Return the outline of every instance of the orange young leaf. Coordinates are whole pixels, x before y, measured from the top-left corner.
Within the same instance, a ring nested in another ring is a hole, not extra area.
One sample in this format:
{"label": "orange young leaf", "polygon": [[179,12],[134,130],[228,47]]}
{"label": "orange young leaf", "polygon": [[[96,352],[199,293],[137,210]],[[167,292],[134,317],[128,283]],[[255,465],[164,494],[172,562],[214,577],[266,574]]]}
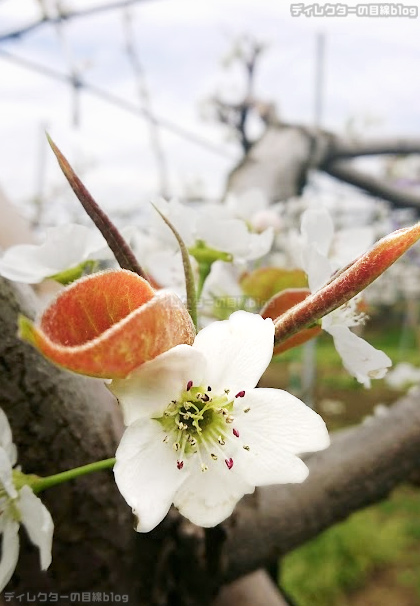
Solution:
{"label": "orange young leaf", "polygon": [[105,378],[125,378],[137,367],[180,343],[192,344],[195,337],[195,330],[184,304],[173,292],[163,290],[155,292],[148,282],[136,274],[127,270],[116,270],[91,275],[80,279],[64,290],[43,314],[38,325],[33,324],[28,318],[21,316],[19,320],[20,336],[31,343],[52,362],[69,370],[90,376]]}

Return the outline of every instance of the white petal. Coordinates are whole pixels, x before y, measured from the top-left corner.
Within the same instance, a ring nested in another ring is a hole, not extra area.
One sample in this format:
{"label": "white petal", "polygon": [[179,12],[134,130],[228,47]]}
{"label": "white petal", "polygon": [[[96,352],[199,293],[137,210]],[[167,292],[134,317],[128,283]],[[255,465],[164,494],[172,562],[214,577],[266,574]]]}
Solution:
{"label": "white petal", "polygon": [[67,224],[47,230],[45,241],[40,245],[19,245],[9,248],[0,259],[0,274],[8,279],[28,283],[37,283],[50,276],[76,266],[89,258],[97,252],[102,251],[107,245],[100,233],[81,225]]}
{"label": "white petal", "polygon": [[227,194],[225,201],[225,206],[231,214],[246,221],[251,219],[257,212],[267,209],[269,205],[269,200],[259,188],[253,188],[248,190],[239,196],[232,194]]}
{"label": "white petal", "polygon": [[248,254],[246,258],[244,256],[243,260],[253,260],[258,259],[267,254],[271,250],[274,238],[274,227],[268,227],[258,234],[250,233],[249,250]]}
{"label": "white petal", "polygon": [[22,518],[22,523],[25,527],[31,541],[35,545],[40,549],[40,555],[41,569],[46,570],[51,563],[52,557],[52,544],[54,524],[50,513],[39,498],[35,495],[29,486],[25,485],[19,492],[19,508]]}
{"label": "white petal", "polygon": [[250,408],[249,412],[236,415],[233,425],[239,432],[239,441],[250,447],[249,451],[243,450],[237,461],[237,469],[247,481],[258,486],[267,484],[301,482],[307,477],[308,471],[305,464],[295,455],[300,453],[316,451],[327,448],[330,442],[325,424],[320,416],[295,397],[285,391],[273,389],[255,389],[246,393],[241,404],[245,408]]}
{"label": "white petal", "polygon": [[387,368],[392,365],[392,361],[384,352],[376,349],[363,339],[359,337],[352,332],[346,326],[330,326],[327,330],[333,337],[335,346],[337,351],[342,358],[343,364],[347,371],[366,387],[370,387],[370,379],[374,378],[376,379],[383,378],[387,372]]}
{"label": "white petal", "polygon": [[199,239],[203,240],[209,247],[232,254],[235,261],[241,262],[258,258],[266,254],[270,249],[273,241],[274,233],[272,229],[268,229],[261,234],[256,234],[249,231],[247,226],[242,220],[234,219],[221,219],[210,217],[204,221],[200,221],[197,235]]}
{"label": "white petal", "polygon": [[330,262],[315,246],[309,245],[302,250],[302,266],[307,274],[309,287],[311,292],[315,292],[325,284],[330,278],[333,272],[332,264]]}
{"label": "white petal", "polygon": [[17,451],[16,447],[13,442],[11,429],[6,415],[0,407],[0,447],[2,447],[6,453],[12,467],[16,464],[17,458]]}
{"label": "white petal", "polygon": [[[161,212],[176,229],[187,247],[191,246],[197,238],[196,233],[197,210],[185,205],[174,199],[167,201],[162,198],[153,201],[153,205]],[[176,238],[172,232],[156,211],[152,216],[152,231],[155,232],[157,237],[176,250],[180,250]]]}
{"label": "white petal", "polygon": [[255,387],[262,374],[267,367],[272,357],[274,338],[274,325],[271,319],[263,320],[260,315],[239,311],[232,314],[228,320],[214,323],[208,326],[199,332],[192,347],[196,350],[202,352],[208,361],[208,367],[206,378],[207,384],[217,391],[221,391],[226,388],[238,391]]}
{"label": "white petal", "polygon": [[316,209],[310,209],[304,212],[302,216],[301,227],[301,232],[308,244],[314,245],[323,256],[327,256],[334,236],[334,226],[329,212],[324,208],[320,208]]}
{"label": "white petal", "polygon": [[209,461],[209,470],[203,473],[198,465],[178,490],[174,499],[174,504],[179,510],[181,514],[195,524],[204,527],[212,527],[218,524],[231,515],[236,504],[244,495],[254,492],[254,486],[245,481],[237,472],[234,467],[230,471],[223,460],[216,461]]}
{"label": "white petal", "polygon": [[0,565],[0,591],[4,591],[3,590],[11,578],[16,567],[19,553],[19,539],[18,535],[19,525],[16,521],[8,517],[4,525],[2,541],[2,553]]}
{"label": "white petal", "polygon": [[186,389],[187,383],[191,380],[196,385],[200,385],[205,376],[206,364],[206,359],[201,353],[190,346],[183,344],[177,346],[158,356],[154,359],[142,365],[125,380],[115,380],[108,386],[112,393],[117,397],[122,408],[125,424],[129,425],[142,417],[160,416],[171,401],[177,398],[181,392]]}
{"label": "white petal", "polygon": [[334,238],[333,253],[334,261],[338,267],[343,267],[368,250],[373,244],[375,240],[375,232],[373,226],[366,226],[364,227],[350,228],[337,231]]}
{"label": "white petal", "polygon": [[168,249],[162,249],[148,256],[148,264],[149,272],[161,287],[170,288],[185,299],[186,288],[185,287],[185,277],[184,273],[181,252]]}
{"label": "white petal", "polygon": [[163,443],[164,433],[157,420],[141,419],[127,428],[116,453],[117,462],[114,467],[115,480],[121,493],[138,518],[138,524],[137,531],[142,532],[148,532],[158,525],[166,515],[173,500],[174,494],[186,477],[186,470],[178,470],[176,464],[176,454],[169,444]]}
{"label": "white petal", "polygon": [[17,493],[13,481],[12,471],[12,466],[10,461],[8,455],[4,449],[0,447],[0,484],[6,491],[11,498],[17,498]]}

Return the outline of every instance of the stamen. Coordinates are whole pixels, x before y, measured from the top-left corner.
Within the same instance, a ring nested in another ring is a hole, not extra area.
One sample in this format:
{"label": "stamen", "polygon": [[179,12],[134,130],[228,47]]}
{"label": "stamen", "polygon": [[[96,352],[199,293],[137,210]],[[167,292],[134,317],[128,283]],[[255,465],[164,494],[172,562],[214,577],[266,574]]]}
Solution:
{"label": "stamen", "polygon": [[233,435],[238,438],[239,438],[239,434],[240,435],[238,430],[234,428],[233,429]]}
{"label": "stamen", "polygon": [[249,407],[245,409],[244,408],[244,413],[248,413],[250,411],[250,407]]}
{"label": "stamen", "polygon": [[173,447],[174,451],[177,452],[179,450],[180,446],[179,442],[174,442]]}
{"label": "stamen", "polygon": [[245,390],[241,390],[243,391],[239,391],[235,396],[235,398],[241,398],[245,396]]}
{"label": "stamen", "polygon": [[210,398],[207,393],[206,393],[201,396],[202,401],[207,402],[211,399]]}
{"label": "stamen", "polygon": [[234,421],[234,417],[231,415],[227,415],[225,418],[225,422],[228,423],[232,423]]}
{"label": "stamen", "polygon": [[[226,455],[223,451],[221,447],[223,445],[225,445],[225,442],[221,435],[218,439],[215,434],[211,432],[208,437],[210,443],[213,448],[216,448],[219,453],[220,453],[220,458],[225,459]],[[204,444],[206,448],[207,451],[208,449],[204,440]],[[210,455],[213,459],[213,454],[211,452]],[[216,438],[217,440],[218,443],[216,443]]]}
{"label": "stamen", "polygon": [[230,459],[225,459],[226,466],[227,466],[229,470],[233,467],[233,463],[234,463],[232,458],[228,458]]}
{"label": "stamen", "polygon": [[167,443],[169,439],[168,435],[166,435],[163,440],[163,443]]}
{"label": "stamen", "polygon": [[180,470],[183,468],[184,464],[184,462],[182,461],[177,461],[177,469]]}
{"label": "stamen", "polygon": [[210,455],[212,459],[216,461],[217,460],[218,460],[217,454],[216,456],[214,453],[211,453]]}
{"label": "stamen", "polygon": [[191,389],[193,385],[193,381],[191,380],[189,380],[187,384],[186,391],[190,391],[190,389]]}
{"label": "stamen", "polygon": [[207,465],[203,463],[203,461],[201,453],[200,447],[198,447],[197,451],[198,457],[200,461],[201,466],[201,470],[202,472],[206,472],[208,470],[208,466]]}
{"label": "stamen", "polygon": [[243,449],[247,450],[245,451],[250,451],[250,447],[247,445],[243,445]]}
{"label": "stamen", "polygon": [[209,385],[207,388],[207,391],[211,391],[211,387]]}

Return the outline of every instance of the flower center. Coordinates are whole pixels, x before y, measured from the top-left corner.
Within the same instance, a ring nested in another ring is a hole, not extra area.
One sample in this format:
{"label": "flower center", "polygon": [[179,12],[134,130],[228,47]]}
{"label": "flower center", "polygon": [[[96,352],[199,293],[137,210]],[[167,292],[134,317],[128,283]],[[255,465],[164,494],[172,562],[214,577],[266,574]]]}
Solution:
{"label": "flower center", "polygon": [[333,312],[339,323],[351,327],[362,325],[365,323],[368,317],[364,310],[364,302],[360,293]]}
{"label": "flower center", "polygon": [[[226,453],[225,445],[229,451],[229,442],[234,438],[239,438],[239,431],[232,426],[234,419],[233,413],[235,404],[238,398],[244,397],[246,391],[240,391],[233,397],[227,388],[220,394],[214,394],[210,386],[194,386],[190,380],[185,388],[176,400],[172,400],[165,410],[162,416],[156,419],[161,425],[165,434],[163,441],[169,445],[177,454],[177,468],[182,470],[185,461],[195,454],[203,472],[208,470],[208,464],[213,461],[224,461],[228,469],[232,468],[234,463],[233,458]],[[249,446],[242,446],[248,451]]]}

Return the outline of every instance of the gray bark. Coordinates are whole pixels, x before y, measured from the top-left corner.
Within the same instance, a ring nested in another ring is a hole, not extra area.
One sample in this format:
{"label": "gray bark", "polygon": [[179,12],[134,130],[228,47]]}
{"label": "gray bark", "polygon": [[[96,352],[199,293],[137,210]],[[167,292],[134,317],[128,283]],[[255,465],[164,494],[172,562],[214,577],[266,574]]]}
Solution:
{"label": "gray bark", "polygon": [[420,195],[397,188],[353,167],[349,160],[356,157],[378,155],[420,153],[420,141],[416,139],[386,139],[382,141],[354,141],[338,137],[324,130],[277,122],[268,123],[266,130],[259,140],[255,142],[241,161],[231,172],[227,180],[226,193],[239,195],[253,188],[260,189],[271,202],[285,201],[301,194],[306,183],[310,169],[318,169],[344,182],[360,188],[368,194],[382,198],[397,207],[407,207],[420,208]]}
{"label": "gray bark", "polygon": [[[121,420],[112,398],[101,382],[84,378],[59,370],[40,357],[34,349],[17,338],[17,314],[22,311],[31,316],[30,300],[34,298],[29,287],[15,287],[0,277],[0,404],[9,418],[23,471],[43,475],[48,475],[101,459],[113,457],[122,428]],[[51,512],[55,523],[53,562],[48,573],[39,573],[38,552],[25,541],[12,587],[15,591],[50,589],[64,592],[90,590],[103,591],[118,587],[124,592],[133,587],[133,581],[130,566],[135,537],[131,529],[130,512],[116,489],[111,472],[105,471],[59,486],[40,495]]]}

